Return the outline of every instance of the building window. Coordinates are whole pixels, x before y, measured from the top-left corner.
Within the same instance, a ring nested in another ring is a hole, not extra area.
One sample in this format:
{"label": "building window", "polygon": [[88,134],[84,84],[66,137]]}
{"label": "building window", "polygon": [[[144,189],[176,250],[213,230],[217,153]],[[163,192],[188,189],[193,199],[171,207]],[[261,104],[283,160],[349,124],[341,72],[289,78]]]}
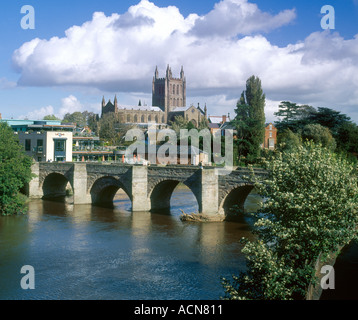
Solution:
{"label": "building window", "polygon": [[151,122],[152,120],[151,115],[149,115],[148,118],[148,122]]}
{"label": "building window", "polygon": [[136,114],[134,117],[134,123],[137,123],[138,122],[138,118]]}
{"label": "building window", "polygon": [[37,142],[37,151],[39,152],[43,152],[43,139],[38,139]]}
{"label": "building window", "polygon": [[60,152],[66,151],[65,150],[65,140],[58,140],[56,141],[55,142],[55,151]]}
{"label": "building window", "polygon": [[272,138],[272,132],[269,132],[269,137]]}
{"label": "building window", "polygon": [[274,148],[275,146],[274,139],[269,139],[269,148]]}
{"label": "building window", "polygon": [[272,130],[272,124],[269,125],[269,130]]}
{"label": "building window", "polygon": [[141,118],[141,123],[145,123],[145,119],[143,114]]}
{"label": "building window", "polygon": [[26,139],[25,142],[25,151],[31,151],[31,140],[30,139]]}
{"label": "building window", "polygon": [[131,119],[130,120],[130,115],[127,115],[127,122],[129,123]]}
{"label": "building window", "polygon": [[177,95],[179,95],[179,85],[177,85]]}

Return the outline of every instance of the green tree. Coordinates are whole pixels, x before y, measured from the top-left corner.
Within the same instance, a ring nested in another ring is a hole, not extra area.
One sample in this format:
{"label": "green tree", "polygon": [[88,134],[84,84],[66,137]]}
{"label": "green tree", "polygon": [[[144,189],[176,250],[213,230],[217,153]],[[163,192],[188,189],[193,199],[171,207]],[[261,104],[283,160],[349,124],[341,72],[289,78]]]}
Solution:
{"label": "green tree", "polygon": [[256,240],[252,241],[244,240],[245,244],[243,251],[247,258],[247,271],[233,277],[233,281],[222,279],[226,294],[224,298],[229,299],[264,299],[268,300],[279,299],[304,299],[309,285],[316,282],[315,273],[315,263],[319,257],[325,257],[345,245],[355,236],[358,222],[358,179],[355,165],[328,149],[316,145],[312,142],[308,142],[291,152],[278,152],[274,158],[266,162],[266,168],[269,176],[265,181],[257,182],[256,187],[261,195],[267,199],[260,210],[261,214],[255,225]]}
{"label": "green tree", "polygon": [[175,116],[173,121],[170,122],[171,127],[176,133],[178,138],[179,136],[180,138],[180,130],[183,129],[187,129],[189,130],[193,128],[194,126],[187,120],[182,116]]}
{"label": "green tree", "polygon": [[242,156],[256,158],[260,156],[261,146],[264,140],[265,130],[265,114],[264,110],[265,106],[265,95],[262,90],[261,81],[258,77],[252,76],[246,81],[246,90],[242,92],[241,97],[238,102],[235,110],[236,116],[232,123],[236,128],[238,135],[237,145],[239,157]]}
{"label": "green tree", "polygon": [[351,122],[347,122],[340,126],[338,130],[336,139],[337,143],[337,150],[349,153],[355,153],[355,155],[358,151],[358,126],[355,124]]}
{"label": "green tree", "polygon": [[82,128],[87,125],[87,122],[86,115],[80,112],[75,112],[71,114],[69,113],[68,113],[65,115],[63,120],[62,123],[75,123],[77,126]]}
{"label": "green tree", "polygon": [[116,129],[116,120],[113,116],[113,115],[109,113],[104,115],[103,116],[99,122],[99,136],[101,140],[106,140],[109,144],[113,145],[118,144],[120,137]]}
{"label": "green tree", "polygon": [[325,127],[329,128],[334,138],[335,137],[336,137],[340,127],[345,124],[350,122],[351,118],[346,115],[332,109],[319,107],[317,111],[312,113],[311,114],[309,118],[311,123],[319,124]]}
{"label": "green tree", "polygon": [[313,107],[306,105],[298,105],[294,103],[287,101],[282,101],[279,107],[279,111],[273,114],[281,119],[275,122],[276,128],[281,132],[288,129],[295,133],[299,132],[303,127],[311,122],[310,118],[312,114],[317,111]]}
{"label": "green tree", "polygon": [[278,145],[278,147],[280,151],[289,150],[293,150],[297,148],[301,145],[301,136],[298,134],[293,133],[290,129],[286,129],[282,132],[279,132],[277,139]]}
{"label": "green tree", "polygon": [[60,120],[60,119],[56,117],[56,116],[52,114],[53,115],[48,115],[43,118],[43,120]]}
{"label": "green tree", "polygon": [[10,215],[24,212],[24,197],[20,195],[20,190],[27,183],[32,179],[31,167],[32,162],[31,158],[25,155],[19,142],[13,131],[6,123],[0,122],[0,215]]}
{"label": "green tree", "polygon": [[323,146],[328,148],[333,151],[334,151],[336,147],[336,143],[329,129],[320,125],[321,124],[308,124],[303,128],[301,136],[304,141],[306,140],[310,140],[317,144],[321,144]]}

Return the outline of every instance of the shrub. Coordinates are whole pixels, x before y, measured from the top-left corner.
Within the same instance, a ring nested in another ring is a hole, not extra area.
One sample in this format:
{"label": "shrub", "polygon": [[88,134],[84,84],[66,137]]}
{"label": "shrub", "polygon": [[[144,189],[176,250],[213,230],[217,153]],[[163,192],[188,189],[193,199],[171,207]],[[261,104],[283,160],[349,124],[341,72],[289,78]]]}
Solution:
{"label": "shrub", "polygon": [[225,299],[303,299],[310,284],[315,281],[315,263],[320,255],[324,257],[346,244],[355,236],[358,220],[357,210],[358,206],[358,183],[356,167],[344,158],[323,147],[308,142],[291,152],[277,153],[274,159],[264,162],[269,175],[265,181],[257,182],[256,186],[261,196],[267,199],[260,210],[261,214],[255,225],[256,240],[252,242],[245,240],[243,252],[247,257],[247,271],[243,272],[237,277],[233,277],[233,283],[223,278],[223,284],[226,294]]}

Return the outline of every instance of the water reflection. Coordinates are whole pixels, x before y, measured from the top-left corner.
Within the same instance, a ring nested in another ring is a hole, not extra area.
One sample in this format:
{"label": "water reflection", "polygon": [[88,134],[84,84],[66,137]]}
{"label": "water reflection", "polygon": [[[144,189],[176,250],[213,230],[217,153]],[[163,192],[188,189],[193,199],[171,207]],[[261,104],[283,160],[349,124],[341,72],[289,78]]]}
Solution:
{"label": "water reflection", "polygon": [[[113,209],[82,205],[73,205],[70,200],[65,202],[35,201],[29,202],[29,213],[25,216],[0,218],[0,271],[2,275],[0,287],[0,299],[218,299],[223,293],[219,276],[229,277],[245,267],[245,260],[241,253],[241,245],[239,241],[243,236],[250,238],[250,226],[246,217],[236,223],[183,223],[179,218],[181,208],[186,212],[197,212],[197,202],[190,192],[179,188],[173,195],[171,203],[171,215],[143,212],[131,213],[131,204],[129,199],[120,194],[116,195]],[[34,266],[36,273],[36,290],[30,292],[22,290],[19,285],[21,266],[27,264]]]}

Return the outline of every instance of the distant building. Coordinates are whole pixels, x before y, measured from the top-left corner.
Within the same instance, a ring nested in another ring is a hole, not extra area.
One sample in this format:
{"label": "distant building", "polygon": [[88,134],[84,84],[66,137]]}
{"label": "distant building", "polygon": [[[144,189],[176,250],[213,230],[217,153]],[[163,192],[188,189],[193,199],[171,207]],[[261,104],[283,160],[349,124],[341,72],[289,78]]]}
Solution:
{"label": "distant building", "polygon": [[206,108],[203,111],[198,104],[197,108],[193,106],[186,107],[186,80],[182,66],[179,78],[173,78],[171,69],[168,64],[165,78],[159,78],[158,68],[156,67],[152,83],[152,106],[124,106],[118,104],[117,96],[115,96],[113,104],[110,99],[107,103],[105,98],[102,99],[102,116],[108,113],[114,113],[119,122],[129,124],[138,124],[144,126],[151,124],[167,125],[174,120],[176,116],[182,116],[185,120],[192,122],[196,128],[201,121],[207,117]]}
{"label": "distant building", "polygon": [[265,127],[265,135],[264,142],[262,146],[264,149],[268,149],[272,150],[276,148],[277,140],[277,128],[271,123],[267,123]]}
{"label": "distant building", "polygon": [[234,128],[231,124],[230,114],[226,115],[218,116],[210,116],[208,117],[209,123],[208,125],[210,130],[212,134],[214,134],[219,131],[221,131],[221,135],[223,135],[225,134],[225,130],[234,130]]}

